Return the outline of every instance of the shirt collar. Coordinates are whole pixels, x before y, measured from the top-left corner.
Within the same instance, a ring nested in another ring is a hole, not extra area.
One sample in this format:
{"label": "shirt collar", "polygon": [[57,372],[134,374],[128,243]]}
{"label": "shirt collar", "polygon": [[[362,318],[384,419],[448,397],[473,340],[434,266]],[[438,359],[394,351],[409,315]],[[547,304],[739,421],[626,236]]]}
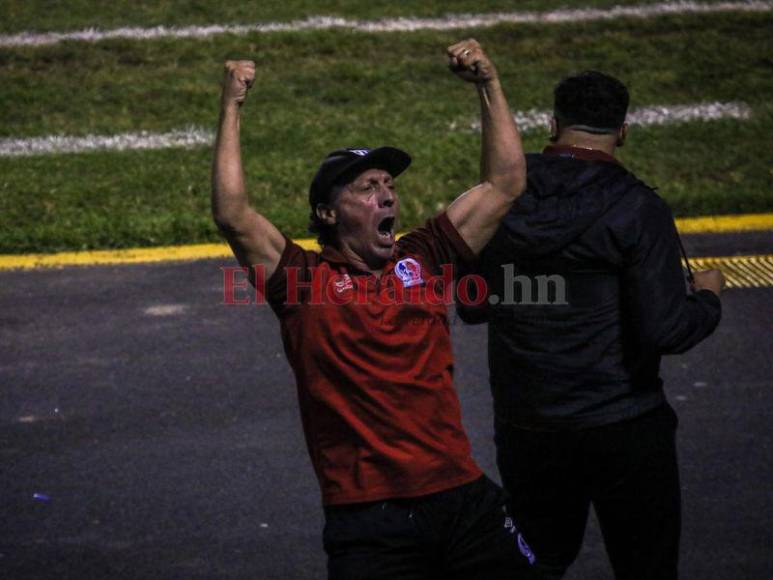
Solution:
{"label": "shirt collar", "polygon": [[543,154],[547,155],[566,156],[582,160],[591,161],[599,161],[620,164],[616,158],[600,150],[577,147],[566,145],[549,145],[543,150]]}
{"label": "shirt collar", "polygon": [[331,245],[325,245],[322,249],[320,255],[321,259],[328,262],[332,263],[343,264],[348,264],[348,262],[338,249]]}

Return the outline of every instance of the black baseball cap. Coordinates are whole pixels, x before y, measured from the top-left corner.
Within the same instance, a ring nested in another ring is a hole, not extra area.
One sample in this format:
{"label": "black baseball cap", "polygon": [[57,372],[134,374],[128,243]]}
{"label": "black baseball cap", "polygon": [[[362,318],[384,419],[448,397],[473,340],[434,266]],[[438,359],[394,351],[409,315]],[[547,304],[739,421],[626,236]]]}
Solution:
{"label": "black baseball cap", "polygon": [[341,184],[367,170],[375,168],[387,171],[392,177],[396,177],[408,168],[411,162],[411,157],[405,152],[399,149],[391,147],[380,147],[375,149],[365,148],[352,148],[340,149],[329,153],[320,166],[311,184],[309,194],[309,202],[313,210],[320,203],[326,203],[329,198],[329,193],[334,185]]}

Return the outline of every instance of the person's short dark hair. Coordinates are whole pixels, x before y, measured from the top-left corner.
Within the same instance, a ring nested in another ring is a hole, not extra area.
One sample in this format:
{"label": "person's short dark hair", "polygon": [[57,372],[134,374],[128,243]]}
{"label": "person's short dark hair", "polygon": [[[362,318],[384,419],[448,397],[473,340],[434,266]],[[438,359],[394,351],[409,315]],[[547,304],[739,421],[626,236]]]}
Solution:
{"label": "person's short dark hair", "polygon": [[[309,232],[316,235],[318,244],[322,246],[335,244],[335,226],[324,223],[319,217],[316,212],[316,208],[312,207],[310,213],[310,219],[308,227]],[[343,187],[342,185],[335,185],[330,188],[328,196],[328,203],[332,203],[335,199]]]}
{"label": "person's short dark hair", "polygon": [[567,77],[554,88],[554,115],[561,129],[571,127],[593,133],[614,133],[624,124],[629,102],[629,94],[625,85],[617,79],[597,71],[586,71]]}

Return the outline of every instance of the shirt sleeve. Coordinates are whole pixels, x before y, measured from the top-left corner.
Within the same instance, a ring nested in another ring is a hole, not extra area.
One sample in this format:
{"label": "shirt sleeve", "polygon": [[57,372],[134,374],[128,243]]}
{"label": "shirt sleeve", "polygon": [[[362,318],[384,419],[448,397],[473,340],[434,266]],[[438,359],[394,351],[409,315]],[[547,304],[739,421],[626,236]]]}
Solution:
{"label": "shirt sleeve", "polygon": [[434,274],[440,274],[442,265],[447,264],[472,263],[477,259],[475,254],[460,235],[447,216],[445,211],[430,219],[421,227],[417,228],[400,238],[397,243],[400,253],[409,254],[416,254],[422,256]]}
{"label": "shirt sleeve", "polygon": [[644,198],[636,213],[638,218],[633,229],[635,240],[627,257],[623,275],[623,288],[626,311],[635,330],[634,335],[638,338],[639,347],[657,354],[672,354],[684,352],[697,344],[713,332],[721,318],[721,304],[719,298],[710,291],[704,290],[688,294],[679,248],[678,235],[672,214],[666,203],[656,194]]}
{"label": "shirt sleeve", "polygon": [[311,268],[319,264],[319,253],[305,250],[285,235],[285,248],[275,270],[265,283],[265,296],[267,301],[277,315],[281,316],[287,308],[288,271],[295,270],[292,274],[297,282],[300,282],[299,287],[311,280]]}
{"label": "shirt sleeve", "polygon": [[476,262],[467,262],[461,263],[456,273],[457,282],[467,276],[481,276],[486,282],[486,290],[485,294],[482,298],[478,296],[476,289],[472,286],[467,300],[456,300],[455,305],[456,313],[462,321],[468,324],[480,324],[489,322],[490,308],[488,298],[488,291],[492,278],[485,275],[485,248]]}

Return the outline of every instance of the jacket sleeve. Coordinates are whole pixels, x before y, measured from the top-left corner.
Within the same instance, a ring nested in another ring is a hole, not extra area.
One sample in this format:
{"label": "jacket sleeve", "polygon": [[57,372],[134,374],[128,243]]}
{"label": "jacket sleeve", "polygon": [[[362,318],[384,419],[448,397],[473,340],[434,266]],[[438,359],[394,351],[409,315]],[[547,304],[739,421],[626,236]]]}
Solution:
{"label": "jacket sleeve", "polygon": [[[489,311],[488,300],[488,286],[492,281],[484,276],[481,267],[481,261],[478,261],[459,265],[455,279],[455,286],[457,290],[455,298],[455,303],[456,313],[462,321],[468,324],[482,324],[488,322]],[[459,289],[466,276],[482,276],[486,283],[486,296],[479,297],[476,292],[476,287],[472,285],[465,285],[468,290],[463,297],[459,295]]]}
{"label": "jacket sleeve", "polygon": [[704,290],[689,294],[682,266],[677,232],[673,217],[667,204],[656,194],[651,193],[643,198],[638,210],[635,224],[628,233],[633,235],[632,245],[627,253],[623,275],[623,289],[625,316],[639,342],[640,348],[660,354],[674,354],[686,351],[711,334],[718,324],[721,316],[721,304],[719,299],[712,291]]}

